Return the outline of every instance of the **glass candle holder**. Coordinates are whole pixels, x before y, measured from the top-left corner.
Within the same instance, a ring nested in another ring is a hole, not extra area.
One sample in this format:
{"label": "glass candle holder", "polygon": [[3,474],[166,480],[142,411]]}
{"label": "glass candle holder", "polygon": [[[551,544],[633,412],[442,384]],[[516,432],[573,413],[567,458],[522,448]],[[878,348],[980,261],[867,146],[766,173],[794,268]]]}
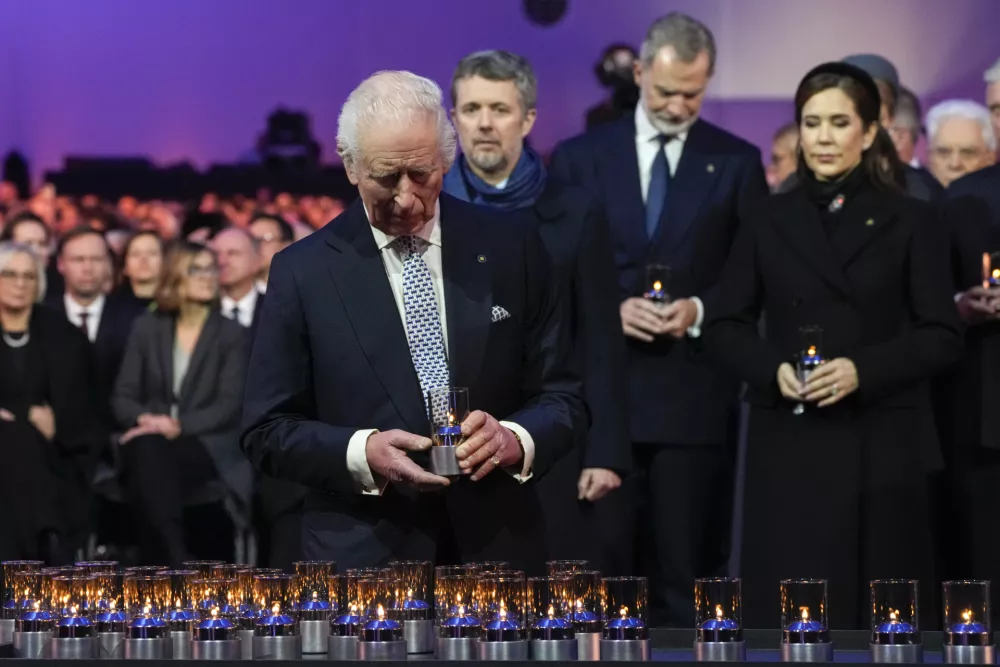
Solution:
{"label": "glass candle holder", "polygon": [[95,603],[95,595],[96,591],[95,578],[91,575],[71,575],[69,576],[57,576],[53,578],[52,598],[50,602],[50,608],[54,610],[57,616],[64,617],[76,616],[81,617],[88,617]]}
{"label": "glass candle holder", "polygon": [[484,641],[521,641],[526,639],[526,582],[523,572],[513,571],[481,574],[478,583],[479,616],[484,625]]}
{"label": "glass candle holder", "polygon": [[347,574],[336,574],[329,577],[328,588],[332,610],[330,623],[331,635],[338,637],[356,636],[360,633],[362,619],[357,598],[351,599],[348,595]]}
{"label": "glass candle holder", "polygon": [[983,253],[983,287],[987,288],[1000,285],[1000,252]]}
{"label": "glass candle holder", "polygon": [[506,561],[484,561],[472,564],[472,567],[475,567],[477,572],[481,574],[485,574],[493,572],[506,571],[510,571],[510,563]]}
{"label": "glass candle holder", "polygon": [[336,572],[336,563],[329,561],[301,561],[294,563],[296,576],[295,581],[297,589],[297,601],[301,620],[327,620],[332,608],[329,587],[330,579]]}
{"label": "glass candle holder", "polygon": [[918,622],[918,582],[914,580],[874,580],[870,582],[872,613],[872,628],[871,643],[879,645],[904,645],[920,643],[920,634]]}
{"label": "glass candle holder", "polygon": [[156,616],[162,616],[171,605],[170,591],[170,581],[168,577],[161,574],[148,575],[126,574],[124,582],[124,596],[125,608],[130,617],[147,613]]}
{"label": "glass candle holder", "polygon": [[227,641],[236,639],[239,637],[237,628],[233,621],[220,615],[218,607],[209,610],[208,614],[194,626],[193,633],[193,641]]}
{"label": "glass candle holder", "polygon": [[210,570],[208,578],[217,579],[235,579],[239,570],[245,569],[246,565],[241,565],[225,563],[210,565],[209,571]]}
{"label": "glass candle holder", "polygon": [[568,572],[547,577],[535,577],[527,579],[527,617],[526,621],[530,628],[531,639],[544,641],[572,639],[576,636],[571,615],[573,591],[573,578]]}
{"label": "glass candle holder", "polygon": [[393,618],[401,621],[414,620],[428,620],[433,618],[432,565],[430,561],[393,561],[389,563],[395,587],[393,608],[389,615]]}
{"label": "glass candle holder", "polygon": [[439,620],[438,635],[445,639],[479,638],[482,633],[482,624],[475,612],[473,604],[475,597],[477,581],[473,574],[445,574],[435,578],[435,596],[436,616]]}
{"label": "glass candle holder", "polygon": [[215,566],[224,565],[224,561],[218,560],[191,560],[182,563],[183,569],[189,569],[196,570],[201,573],[203,579],[208,579],[212,578],[212,571]]}
{"label": "glass candle holder", "polygon": [[546,570],[549,577],[565,574],[571,574],[577,571],[584,571],[590,569],[589,562],[585,560],[554,560],[546,562]]}
{"label": "glass candle holder", "polygon": [[231,579],[197,578],[192,581],[195,599],[195,608],[203,618],[207,618],[211,613],[212,609],[217,609],[217,617],[231,618],[239,614],[239,608],[234,596],[238,594],[237,580]]}
{"label": "glass candle holder", "polygon": [[[126,627],[126,636],[130,639],[161,639],[169,636],[172,625],[162,616],[168,609],[169,600],[164,599],[163,605],[156,607],[150,604],[145,605],[140,613],[133,614]],[[161,586],[165,594],[166,586]]]}
{"label": "glass candle holder", "polygon": [[944,644],[954,646],[987,646],[992,645],[990,582],[970,580],[943,581],[944,627]]}
{"label": "glass candle holder", "polygon": [[434,579],[435,583],[443,577],[450,576],[475,576],[479,571],[478,565],[474,564],[449,565],[437,566],[434,569]]}
{"label": "glass candle holder", "polygon": [[403,639],[403,628],[400,622],[388,617],[388,610],[393,606],[395,598],[396,582],[392,577],[371,577],[358,579],[358,593],[361,603],[363,625],[360,636],[361,641],[370,642],[398,641]]}
{"label": "glass candle holder", "polygon": [[118,561],[82,561],[74,563],[74,566],[86,569],[88,571],[96,574],[101,573],[112,573],[117,572],[120,570]]}
{"label": "glass candle holder", "polygon": [[364,607],[359,588],[359,583],[362,579],[379,578],[391,579],[392,575],[391,569],[387,568],[376,568],[362,568],[348,569],[345,573],[346,590],[347,598],[351,605],[357,606],[360,614],[364,617]]}
{"label": "glass candle holder", "polygon": [[603,616],[603,638],[607,640],[648,640],[648,579],[644,577],[610,577],[602,580],[604,591]]}
{"label": "glass candle holder", "polygon": [[669,303],[671,299],[669,289],[671,270],[669,266],[658,264],[650,264],[646,266],[646,277],[644,297],[658,303]]}
{"label": "glass candle holder", "polygon": [[470,407],[469,389],[462,387],[439,387],[428,391],[427,408],[432,427],[432,442],[436,446],[458,447],[464,439],[461,433],[461,424],[470,414]]}
{"label": "glass candle holder", "polygon": [[572,606],[570,618],[573,622],[575,634],[589,634],[602,632],[602,625],[601,612],[603,600],[603,586],[600,572],[593,570],[579,570],[572,573]]}
{"label": "glass candle holder", "polygon": [[170,592],[168,601],[172,609],[179,609],[193,610],[196,605],[197,596],[194,582],[201,578],[199,572],[195,570],[178,569],[180,570],[163,570],[158,575],[167,577]]}
{"label": "glass candle holder", "polygon": [[254,578],[257,576],[282,574],[282,570],[275,568],[267,568],[245,567],[237,571],[236,578],[241,610],[244,614],[249,610],[259,608],[259,606],[254,598]]}
{"label": "glass candle holder", "polygon": [[150,575],[154,575],[160,571],[172,569],[168,566],[162,565],[145,565],[141,566],[131,566],[124,569],[125,574]]}
{"label": "glass candle holder", "polygon": [[[2,596],[3,618],[8,619],[15,619],[21,614],[17,604],[17,600],[20,593],[20,587],[17,581],[17,576],[22,573],[40,573],[44,562],[35,560],[11,560],[0,563],[3,571],[3,592]],[[39,589],[32,601],[32,606],[27,609],[33,608],[33,601],[41,592],[41,580],[39,575]],[[36,590],[32,587],[32,591]]]}
{"label": "glass candle holder", "polygon": [[5,619],[18,619],[23,612],[34,611],[37,603],[39,611],[47,607],[47,602],[42,596],[42,572],[37,569],[33,571],[29,570],[15,572],[12,577],[11,599],[4,602],[3,614]]}
{"label": "glass candle holder", "polygon": [[124,600],[124,573],[117,571],[106,570],[97,572],[93,575],[95,592],[94,597],[94,606],[97,611],[107,611],[113,609],[124,611],[126,607]]}
{"label": "glass candle holder", "polygon": [[787,643],[825,643],[830,641],[827,617],[827,581],[820,579],[788,579],[780,582],[783,641]]}
{"label": "glass candle holder", "polygon": [[254,598],[259,606],[268,614],[273,614],[276,606],[282,614],[296,618],[298,592],[295,586],[295,579],[293,575],[283,574],[276,575],[259,575],[254,578]]}
{"label": "glass candle holder", "polygon": [[695,580],[695,607],[697,640],[704,642],[739,642],[743,640],[742,627],[742,605],[741,580],[734,578],[703,578]]}

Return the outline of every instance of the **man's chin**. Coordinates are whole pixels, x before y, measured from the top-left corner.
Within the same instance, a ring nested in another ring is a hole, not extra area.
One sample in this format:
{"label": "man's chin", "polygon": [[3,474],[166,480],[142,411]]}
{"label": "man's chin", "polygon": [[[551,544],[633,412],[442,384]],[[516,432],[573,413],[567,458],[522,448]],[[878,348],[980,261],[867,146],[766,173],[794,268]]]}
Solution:
{"label": "man's chin", "polygon": [[694,123],[698,117],[694,117],[688,120],[680,122],[672,122],[657,118],[652,119],[652,123],[659,132],[669,135],[677,135],[687,131]]}

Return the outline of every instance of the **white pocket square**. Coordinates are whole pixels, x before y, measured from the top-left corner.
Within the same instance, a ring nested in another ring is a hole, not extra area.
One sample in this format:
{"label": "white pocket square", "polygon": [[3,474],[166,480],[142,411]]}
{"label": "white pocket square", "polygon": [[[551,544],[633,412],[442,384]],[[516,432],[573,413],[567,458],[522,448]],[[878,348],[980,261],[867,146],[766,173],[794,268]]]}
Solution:
{"label": "white pocket square", "polygon": [[492,323],[496,323],[510,318],[511,316],[507,310],[501,306],[493,306],[492,311]]}

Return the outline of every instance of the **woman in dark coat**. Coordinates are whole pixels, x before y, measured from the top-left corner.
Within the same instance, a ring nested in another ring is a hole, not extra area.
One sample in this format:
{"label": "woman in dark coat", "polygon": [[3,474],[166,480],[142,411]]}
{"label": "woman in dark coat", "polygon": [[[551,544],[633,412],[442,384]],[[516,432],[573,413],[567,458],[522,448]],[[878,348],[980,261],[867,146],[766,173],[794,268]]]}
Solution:
{"label": "woman in dark coat", "polygon": [[[809,72],[796,91],[796,117],[800,127],[799,186],[762,204],[741,231],[723,276],[717,302],[708,307],[707,341],[718,360],[747,383],[751,410],[747,449],[742,565],[746,626],[773,628],[780,618],[779,580],[783,578],[824,578],[829,580],[828,618],[835,629],[867,627],[870,612],[868,580],[879,578],[920,578],[924,614],[936,612],[927,476],[942,465],[927,386],[930,377],[954,364],[961,352],[960,326],[952,296],[945,234],[928,205],[903,195],[901,167],[890,140],[878,124],[879,93],[872,79],[857,67],[830,62]],[[821,365],[802,383],[795,370],[795,358],[803,353],[802,327],[822,328]],[[763,316],[766,332],[757,328]]]}

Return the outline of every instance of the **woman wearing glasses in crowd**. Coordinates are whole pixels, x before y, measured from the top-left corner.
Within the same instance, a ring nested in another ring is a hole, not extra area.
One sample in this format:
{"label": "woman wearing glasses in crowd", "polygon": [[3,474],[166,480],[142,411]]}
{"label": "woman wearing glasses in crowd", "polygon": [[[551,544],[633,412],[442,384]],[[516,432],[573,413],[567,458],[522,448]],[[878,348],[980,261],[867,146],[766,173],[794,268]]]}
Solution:
{"label": "woman wearing glasses in crowd", "polygon": [[[904,173],[890,139],[879,123],[880,94],[873,79],[861,70],[844,63],[827,63],[812,70],[801,82],[794,98],[800,135],[798,187],[764,201],[741,229],[708,314],[707,343],[717,359],[747,383],[750,414],[747,448],[742,563],[746,625],[763,628],[774,623],[781,578],[828,578],[831,627],[862,628],[871,613],[867,581],[879,578],[920,578],[924,613],[934,613],[932,541],[927,476],[943,465],[929,398],[928,380],[958,360],[963,344],[951,288],[946,231],[929,205],[903,195]],[[795,360],[811,350],[819,365],[805,380],[796,373]],[[761,334],[757,324],[763,315],[767,330]]]}
{"label": "woman wearing glasses in crowd", "polygon": [[[141,561],[145,562],[169,561],[174,566],[193,557],[232,557],[231,553],[191,553],[196,547],[184,532],[183,508],[217,500],[217,490],[222,489],[231,507],[245,508],[250,498],[251,468],[239,448],[238,438],[248,341],[242,327],[219,313],[218,266],[213,252],[204,246],[183,241],[169,254],[155,299],[156,310],[135,320],[112,399],[112,407],[120,426],[127,431],[119,440],[125,490],[136,513]],[[215,529],[214,536],[224,538],[220,545],[205,548],[232,549],[231,535]]]}
{"label": "woman wearing glasses in crowd", "polygon": [[0,447],[8,473],[0,486],[0,506],[7,509],[4,521],[0,522],[0,559],[40,558],[56,565],[67,561],[76,545],[70,543],[87,518],[80,509],[87,494],[91,454],[106,441],[89,396],[93,380],[89,344],[83,333],[57,314],[40,305],[46,290],[44,263],[28,245],[0,242]]}

